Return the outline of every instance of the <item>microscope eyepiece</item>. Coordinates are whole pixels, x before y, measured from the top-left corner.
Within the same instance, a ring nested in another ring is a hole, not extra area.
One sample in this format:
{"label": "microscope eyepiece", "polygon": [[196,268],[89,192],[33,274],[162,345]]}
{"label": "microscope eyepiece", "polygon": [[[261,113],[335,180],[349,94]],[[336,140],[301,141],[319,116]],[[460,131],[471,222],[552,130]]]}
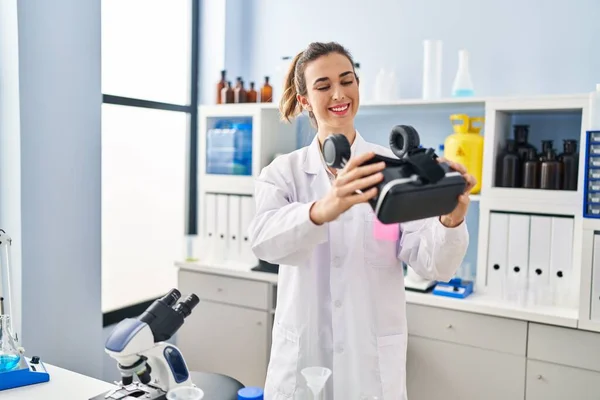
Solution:
{"label": "microscope eyepiece", "polygon": [[169,291],[165,296],[163,296],[161,300],[162,300],[169,306],[173,307],[180,298],[181,298],[181,294],[180,291],[174,288]]}
{"label": "microscope eyepiece", "polygon": [[191,294],[182,302],[181,302],[175,306],[175,310],[179,313],[183,314],[184,318],[188,317],[190,315],[193,308],[196,307],[200,300],[199,299],[195,294]]}

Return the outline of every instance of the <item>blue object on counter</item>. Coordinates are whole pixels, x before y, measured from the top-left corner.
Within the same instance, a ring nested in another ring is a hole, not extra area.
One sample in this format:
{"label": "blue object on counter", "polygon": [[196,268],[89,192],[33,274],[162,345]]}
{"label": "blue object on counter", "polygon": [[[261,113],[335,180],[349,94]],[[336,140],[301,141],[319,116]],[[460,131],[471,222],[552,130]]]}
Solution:
{"label": "blue object on counter", "polygon": [[438,282],[433,290],[433,294],[436,295],[457,298],[465,298],[469,296],[473,291],[473,282],[471,281],[463,280],[459,278],[455,278],[447,282]]}
{"label": "blue object on counter", "polygon": [[262,389],[257,387],[245,387],[247,388],[243,388],[238,391],[238,400],[263,400],[264,398],[264,393]]}
{"label": "blue object on counter", "polygon": [[49,375],[45,368],[44,364],[39,359],[39,357],[34,357],[30,360],[24,357],[21,357],[21,362],[16,368],[9,371],[0,373],[0,391],[29,385],[41,383],[49,381]]}
{"label": "blue object on counter", "polygon": [[221,120],[215,124],[215,128],[208,130],[206,148],[207,159],[206,172],[210,174],[233,175],[241,175],[248,176],[252,175],[252,122],[246,122],[240,123]]}

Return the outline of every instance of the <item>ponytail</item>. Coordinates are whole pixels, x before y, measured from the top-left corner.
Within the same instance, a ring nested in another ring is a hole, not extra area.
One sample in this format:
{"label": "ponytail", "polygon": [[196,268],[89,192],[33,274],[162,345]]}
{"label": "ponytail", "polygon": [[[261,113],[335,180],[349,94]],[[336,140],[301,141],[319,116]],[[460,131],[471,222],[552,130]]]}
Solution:
{"label": "ponytail", "polygon": [[301,113],[300,106],[297,99],[296,74],[296,67],[300,58],[304,52],[302,51],[295,56],[291,63],[284,81],[283,93],[282,94],[279,106],[282,119],[288,122],[297,115]]}

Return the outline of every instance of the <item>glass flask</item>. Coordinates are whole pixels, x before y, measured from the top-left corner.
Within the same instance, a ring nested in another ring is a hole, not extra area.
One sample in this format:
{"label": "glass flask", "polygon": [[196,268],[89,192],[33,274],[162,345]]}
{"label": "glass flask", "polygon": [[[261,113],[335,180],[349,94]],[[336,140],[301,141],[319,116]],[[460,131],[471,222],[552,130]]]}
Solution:
{"label": "glass flask", "polygon": [[20,361],[20,354],[17,346],[17,342],[11,330],[10,315],[0,315],[0,373],[11,371],[17,367]]}

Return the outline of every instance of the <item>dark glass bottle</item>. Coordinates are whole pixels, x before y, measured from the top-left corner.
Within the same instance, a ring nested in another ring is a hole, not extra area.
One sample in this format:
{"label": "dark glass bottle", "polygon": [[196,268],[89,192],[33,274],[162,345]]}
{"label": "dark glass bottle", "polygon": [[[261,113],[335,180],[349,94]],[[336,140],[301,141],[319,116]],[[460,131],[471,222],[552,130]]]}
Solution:
{"label": "dark glass bottle", "polygon": [[269,83],[269,78],[270,77],[266,76],[265,81],[262,88],[261,89],[261,99],[260,99],[262,103],[267,103],[272,102],[272,87]]}
{"label": "dark glass bottle", "polygon": [[221,79],[217,84],[216,100],[216,104],[221,104],[223,103],[222,98],[222,93],[223,89],[227,86],[226,75],[226,70],[222,70],[221,73]]}
{"label": "dark glass bottle", "polygon": [[234,101],[234,91],[231,85],[231,81],[228,81],[226,85],[222,90],[222,94],[221,99],[222,104],[231,103],[235,102]]}
{"label": "dark glass bottle", "polygon": [[237,85],[234,91],[234,102],[237,103],[246,103],[247,99],[247,93],[244,87],[244,81],[240,80]]}
{"label": "dark glass bottle", "polygon": [[542,148],[540,153],[538,156],[540,162],[544,161],[549,150],[553,150],[554,149],[553,144],[553,140],[543,140],[541,141],[542,145]]}
{"label": "dark glass bottle", "polygon": [[540,187],[540,162],[537,153],[535,149],[529,149],[527,157],[523,165],[523,188],[536,189]]}
{"label": "dark glass bottle", "polygon": [[499,179],[500,181],[498,186],[503,187],[520,187],[521,169],[521,162],[518,155],[515,141],[509,139],[507,142],[507,146],[505,152],[501,156],[501,160],[499,164]]}
{"label": "dark glass bottle", "polygon": [[563,172],[562,164],[557,160],[556,153],[551,148],[547,153],[544,160],[541,164],[541,171],[540,188],[550,190],[560,190],[562,185],[562,170]]}
{"label": "dark glass bottle", "polygon": [[577,152],[577,140],[571,139],[566,139],[563,143],[563,153],[559,155],[559,161],[561,162],[563,169],[563,180],[562,189],[575,191],[577,190],[578,170],[579,156]]}
{"label": "dark glass bottle", "polygon": [[514,137],[516,144],[518,154],[521,161],[524,162],[527,157],[528,152],[530,148],[536,148],[528,142],[529,125],[514,125],[513,128],[514,133]]}
{"label": "dark glass bottle", "polygon": [[255,84],[254,82],[250,82],[250,88],[247,92],[246,97],[248,103],[256,103],[257,101],[257,92],[255,89]]}

